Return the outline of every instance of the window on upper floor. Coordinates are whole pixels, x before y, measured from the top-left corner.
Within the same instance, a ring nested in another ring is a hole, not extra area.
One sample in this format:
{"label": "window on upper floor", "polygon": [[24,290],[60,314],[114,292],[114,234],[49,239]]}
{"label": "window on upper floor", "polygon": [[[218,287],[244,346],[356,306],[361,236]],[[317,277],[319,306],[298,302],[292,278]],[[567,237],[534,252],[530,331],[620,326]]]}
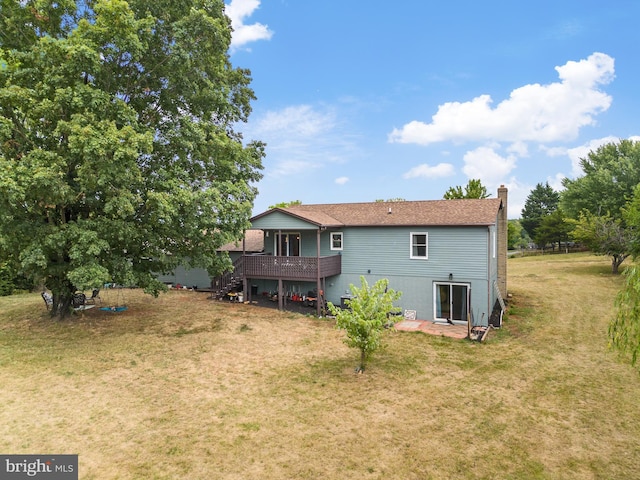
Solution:
{"label": "window on upper floor", "polygon": [[330,249],[333,250],[343,250],[343,233],[341,232],[332,232],[330,235],[331,241],[331,245]]}
{"label": "window on upper floor", "polygon": [[410,235],[410,258],[415,259],[428,259],[428,234],[425,232],[412,232]]}

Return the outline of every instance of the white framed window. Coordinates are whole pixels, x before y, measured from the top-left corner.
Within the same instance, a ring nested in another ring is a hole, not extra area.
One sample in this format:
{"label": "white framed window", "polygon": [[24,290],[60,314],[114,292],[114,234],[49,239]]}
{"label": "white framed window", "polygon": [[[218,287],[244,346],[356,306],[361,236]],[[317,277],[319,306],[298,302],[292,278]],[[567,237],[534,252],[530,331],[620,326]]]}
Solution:
{"label": "white framed window", "polygon": [[428,233],[424,232],[410,232],[410,259],[428,259]]}
{"label": "white framed window", "polygon": [[339,250],[343,250],[343,232],[331,232],[330,237],[330,244],[331,242],[330,248],[332,251]]}

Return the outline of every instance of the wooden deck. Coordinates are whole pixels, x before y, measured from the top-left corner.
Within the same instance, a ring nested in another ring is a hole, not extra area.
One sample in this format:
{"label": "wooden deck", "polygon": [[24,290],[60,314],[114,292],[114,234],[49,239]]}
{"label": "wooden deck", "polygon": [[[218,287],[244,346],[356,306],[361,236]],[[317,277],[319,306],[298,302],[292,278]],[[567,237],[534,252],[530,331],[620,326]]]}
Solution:
{"label": "wooden deck", "polygon": [[261,255],[243,256],[243,274],[248,278],[277,279],[287,280],[314,281],[318,278],[325,278],[331,276],[341,274],[341,256],[337,255],[322,257],[282,256]]}

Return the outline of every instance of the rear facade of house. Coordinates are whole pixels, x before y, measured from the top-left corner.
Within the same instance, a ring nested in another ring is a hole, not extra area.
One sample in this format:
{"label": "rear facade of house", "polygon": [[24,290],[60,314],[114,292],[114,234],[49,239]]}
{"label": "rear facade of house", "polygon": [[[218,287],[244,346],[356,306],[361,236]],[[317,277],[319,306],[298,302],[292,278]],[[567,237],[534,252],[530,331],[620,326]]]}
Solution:
{"label": "rear facade of house", "polygon": [[277,295],[282,304],[319,291],[333,304],[346,306],[351,284],[359,286],[363,276],[370,285],[383,278],[389,279],[389,287],[403,293],[396,305],[404,311],[414,311],[417,319],[476,325],[488,325],[491,314],[500,298],[506,296],[507,190],[502,186],[498,191],[498,198],[407,202],[382,202],[347,204],[305,205],[271,209],[252,218],[252,228],[262,230],[265,251],[259,255],[243,255],[241,272],[245,291],[250,295]]}

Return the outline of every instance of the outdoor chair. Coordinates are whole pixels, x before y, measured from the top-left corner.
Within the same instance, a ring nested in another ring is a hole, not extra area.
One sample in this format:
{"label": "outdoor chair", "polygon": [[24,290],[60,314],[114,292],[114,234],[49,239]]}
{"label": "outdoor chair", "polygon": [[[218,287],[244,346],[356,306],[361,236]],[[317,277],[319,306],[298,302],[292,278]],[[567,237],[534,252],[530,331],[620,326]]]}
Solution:
{"label": "outdoor chair", "polygon": [[53,307],[53,299],[51,294],[45,291],[44,290],[41,294],[41,295],[45,303],[47,310],[48,310]]}
{"label": "outdoor chair", "polygon": [[101,305],[101,297],[99,296],[100,290],[98,289],[93,289],[91,297],[87,298],[85,296],[85,300],[84,304],[90,304],[97,305],[96,301],[98,301]]}
{"label": "outdoor chair", "polygon": [[74,309],[78,309],[83,307],[86,303],[87,299],[86,295],[83,293],[75,293],[72,298],[71,304]]}

